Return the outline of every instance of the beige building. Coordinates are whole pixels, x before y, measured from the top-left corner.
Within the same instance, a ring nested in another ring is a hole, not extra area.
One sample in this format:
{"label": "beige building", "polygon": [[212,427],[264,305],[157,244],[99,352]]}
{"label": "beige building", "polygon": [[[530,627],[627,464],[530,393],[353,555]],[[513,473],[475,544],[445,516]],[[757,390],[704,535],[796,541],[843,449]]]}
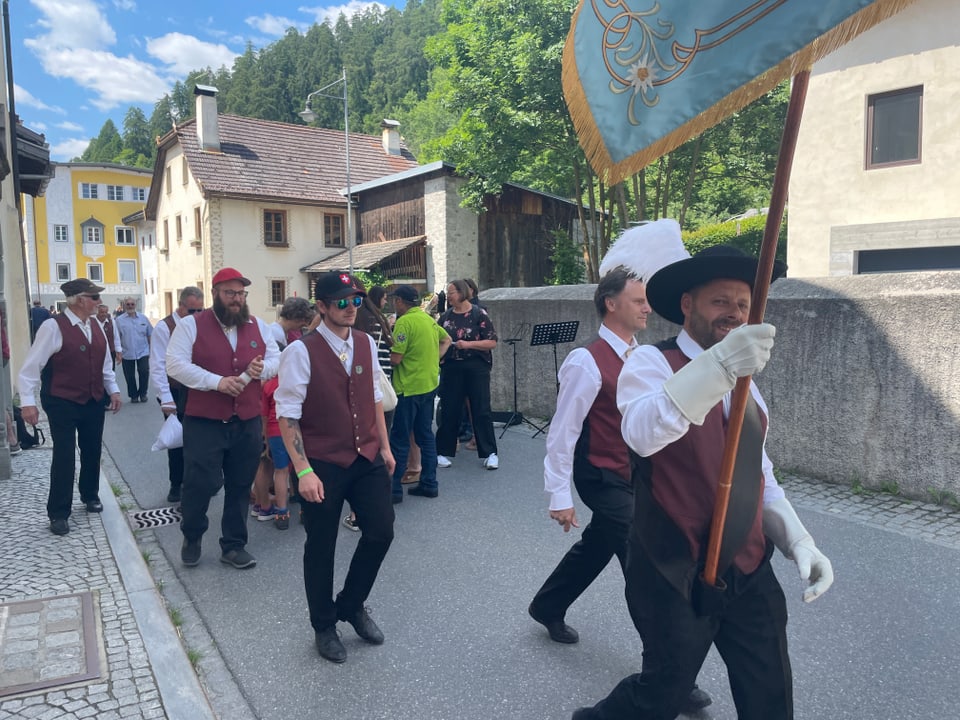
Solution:
{"label": "beige building", "polygon": [[[197,116],[161,137],[144,222],[155,223],[157,258],[157,298],[161,317],[174,309],[180,288],[193,284],[208,292],[213,274],[222,267],[235,267],[252,280],[248,302],[252,313],[269,321],[275,319],[277,306],[289,295],[309,297],[311,289],[303,267],[343,252],[347,245],[347,201],[341,190],[347,186],[343,131],[218,114],[215,88],[197,87]],[[396,123],[384,124],[383,138],[351,133],[349,142],[351,185],[416,168],[415,160],[401,144]]]}
{"label": "beige building", "polygon": [[908,9],[868,31],[816,64],[813,68],[797,146],[790,187],[788,264],[792,278],[911,270],[960,269],[960,111],[960,4],[953,0],[919,0]]}

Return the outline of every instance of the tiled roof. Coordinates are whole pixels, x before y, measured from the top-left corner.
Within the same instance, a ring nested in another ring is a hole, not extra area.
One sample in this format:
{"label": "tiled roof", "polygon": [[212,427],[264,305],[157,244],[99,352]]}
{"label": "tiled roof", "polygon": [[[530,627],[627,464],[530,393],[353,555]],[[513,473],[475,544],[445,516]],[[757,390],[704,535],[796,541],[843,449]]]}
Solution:
{"label": "tiled roof", "polygon": [[[365,243],[354,246],[352,253],[353,257],[353,268],[363,270],[367,270],[400,252],[418,243],[425,243],[426,235],[412,237],[380,242]],[[344,251],[302,268],[300,272],[326,272],[346,269],[348,263],[348,250]]]}
{"label": "tiled roof", "polygon": [[[191,172],[205,193],[233,197],[254,196],[301,202],[345,205],[346,200],[340,191],[346,187],[345,134],[341,131],[223,114],[218,115],[221,152],[201,151],[193,119],[176,128],[176,133],[187,157]],[[351,186],[418,167],[416,161],[405,147],[399,155],[387,155],[378,136],[350,133],[349,139]]]}

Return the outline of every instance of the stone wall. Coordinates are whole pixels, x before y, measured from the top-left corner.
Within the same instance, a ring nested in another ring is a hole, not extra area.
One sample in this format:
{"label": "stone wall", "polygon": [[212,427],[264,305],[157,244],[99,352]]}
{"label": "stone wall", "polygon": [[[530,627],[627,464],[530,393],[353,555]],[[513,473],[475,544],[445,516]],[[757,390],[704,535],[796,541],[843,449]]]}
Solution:
{"label": "stone wall", "polygon": [[[779,328],[771,363],[756,379],[773,413],[767,449],[776,466],[839,483],[859,482],[868,487],[895,483],[904,494],[924,498],[930,489],[960,492],[960,273],[942,272],[779,280],[771,289],[766,318]],[[512,355],[507,338],[522,337],[517,345],[518,405],[521,412],[532,417],[549,417],[554,410],[556,390],[552,347],[529,347],[533,324],[572,320],[581,322],[575,342],[556,347],[559,364],[571,349],[593,337],[598,323],[592,301],[594,285],[486,290],[481,294],[502,339],[495,353],[492,387],[493,410],[513,409]],[[654,342],[674,334],[678,328],[654,316],[640,342]]]}

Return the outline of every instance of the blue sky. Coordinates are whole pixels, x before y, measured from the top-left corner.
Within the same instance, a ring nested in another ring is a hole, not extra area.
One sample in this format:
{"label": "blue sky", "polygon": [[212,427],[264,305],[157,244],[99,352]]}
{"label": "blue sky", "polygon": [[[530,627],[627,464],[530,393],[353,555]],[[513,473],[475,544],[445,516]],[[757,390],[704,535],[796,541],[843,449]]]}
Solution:
{"label": "blue sky", "polygon": [[[336,18],[343,11],[349,16],[372,3],[361,0],[348,0],[339,4],[327,4],[322,0],[230,0],[18,0],[9,4],[16,109],[25,126],[45,134],[54,160],[65,161],[81,154],[109,116],[122,132],[122,118],[131,105],[140,105],[149,119],[154,103],[191,70],[206,67],[232,66],[233,59],[243,52],[248,41],[260,49],[282,36],[291,25],[303,31],[314,23]],[[382,0],[381,5],[398,5],[397,0]]]}

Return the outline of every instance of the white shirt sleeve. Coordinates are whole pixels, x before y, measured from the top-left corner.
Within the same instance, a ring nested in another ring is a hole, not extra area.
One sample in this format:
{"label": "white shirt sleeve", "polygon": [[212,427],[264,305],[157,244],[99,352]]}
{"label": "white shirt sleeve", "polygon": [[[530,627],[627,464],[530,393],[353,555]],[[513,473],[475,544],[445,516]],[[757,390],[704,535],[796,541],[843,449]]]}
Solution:
{"label": "white shirt sleeve", "polygon": [[589,351],[584,348],[577,348],[570,352],[560,368],[558,375],[560,383],[556,411],[551,421],[546,443],[546,455],[544,461],[544,491],[550,495],[549,510],[561,510],[573,507],[571,484],[575,447],[582,430],[583,423],[601,388],[602,381],[599,370]]}
{"label": "white shirt sleeve", "polygon": [[266,346],[263,355],[263,360],[264,366],[260,377],[261,381],[265,381],[277,375],[279,367],[280,357],[280,352],[274,334],[262,319],[256,318],[261,336],[264,341]]}
{"label": "white shirt sleeve", "polygon": [[[375,372],[370,374],[373,385],[374,403],[381,403],[383,398],[383,394],[381,385],[380,376],[385,375],[379,362],[377,345],[372,336],[367,335],[370,345],[371,357],[371,361],[375,368]],[[389,378],[385,380],[389,383]]]}
{"label": "white shirt sleeve", "polygon": [[18,378],[18,385],[21,407],[38,406],[38,396],[41,384],[41,374],[43,369],[51,356],[60,350],[62,346],[62,336],[58,325],[55,319],[51,318],[44,321],[37,330],[34,342],[30,347],[24,359]]}
{"label": "white shirt sleeve", "polygon": [[114,337],[114,344],[115,352],[122,355],[122,347],[121,340],[118,327],[115,319],[111,322],[111,326]]}
{"label": "white shirt sleeve", "polygon": [[170,390],[166,367],[166,353],[170,338],[170,332],[166,322],[161,320],[155,328],[150,347],[150,379],[157,391],[161,404],[174,405],[174,400]]}
{"label": "white shirt sleeve", "polygon": [[[684,436],[689,429],[690,424],[663,389],[663,385],[674,373],[661,351],[652,346],[642,346],[632,353],[626,362],[618,379],[617,404],[622,416],[621,428],[626,444],[643,457],[648,457]],[[773,465],[765,450],[766,435],[762,457],[762,469],[765,483],[764,504],[785,496],[773,473]],[[752,395],[767,416],[769,426],[769,412],[755,384],[751,382]],[[730,408],[730,392],[723,399],[724,416],[728,416]]]}
{"label": "white shirt sleeve", "polygon": [[274,395],[277,418],[301,419],[302,409],[311,375],[311,368],[309,355],[306,345],[302,342],[293,342],[285,348],[280,355],[279,368],[279,383]]}
{"label": "white shirt sleeve", "polygon": [[206,391],[215,391],[222,377],[214,373],[208,371],[192,362],[192,349],[197,337],[197,329],[193,316],[187,316],[178,324],[171,336],[167,347],[166,360],[167,374],[190,388]]}

